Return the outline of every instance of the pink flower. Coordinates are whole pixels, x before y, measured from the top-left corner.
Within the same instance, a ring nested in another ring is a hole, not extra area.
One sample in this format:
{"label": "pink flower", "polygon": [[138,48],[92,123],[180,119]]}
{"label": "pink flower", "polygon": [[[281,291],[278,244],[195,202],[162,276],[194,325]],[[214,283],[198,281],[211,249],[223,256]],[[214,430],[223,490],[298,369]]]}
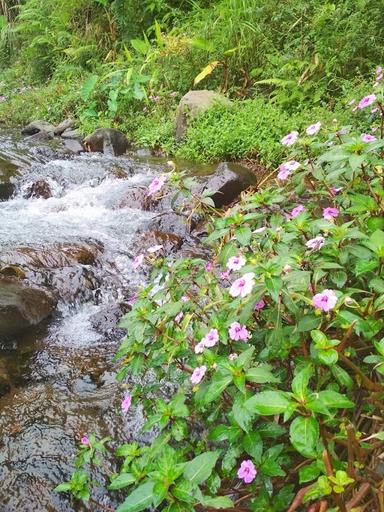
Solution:
{"label": "pink flower", "polygon": [[205,266],[205,270],[208,272],[212,272],[212,271],[214,267],[214,266],[213,262],[209,261],[210,262],[207,262]]}
{"label": "pink flower", "polygon": [[166,176],[158,176],[153,179],[148,188],[148,192],[147,194],[148,196],[152,196],[159,192],[162,188],[163,187],[166,180]]}
{"label": "pink flower", "polygon": [[333,207],[323,208],[323,218],[329,221],[332,221],[333,219],[338,217],[339,213],[339,212],[338,208]]}
{"label": "pink flower", "polygon": [[134,260],[132,264],[133,268],[135,269],[139,268],[142,264],[144,260],[144,254],[140,254],[134,258]]}
{"label": "pink flower", "polygon": [[242,326],[239,322],[233,322],[230,326],[228,332],[229,335],[232,340],[237,341],[241,340],[243,341],[247,341],[250,336],[250,334],[246,326]]}
{"label": "pink flower", "polygon": [[330,188],[330,191],[332,196],[336,196],[342,189],[342,187],[334,187],[334,186]]}
{"label": "pink flower", "polygon": [[287,169],[281,169],[278,174],[277,177],[279,180],[284,181],[293,173]]}
{"label": "pink flower", "polygon": [[182,319],[184,316],[184,314],[181,310],[175,317],[175,319],[174,319],[176,323],[179,323]]}
{"label": "pink flower", "polygon": [[383,71],[383,68],[380,66],[379,65],[376,69],[376,75],[380,75]]}
{"label": "pink flower", "polygon": [[294,160],[291,160],[282,164],[281,164],[279,168],[282,170],[282,169],[286,169],[290,171],[294,171],[298,169],[301,165],[300,163]]}
{"label": "pink flower", "polygon": [[214,346],[218,343],[219,339],[219,337],[217,329],[211,329],[201,341],[201,343],[203,343],[205,347],[209,347],[209,348]]}
{"label": "pink flower", "polygon": [[258,311],[262,310],[265,306],[266,304],[264,300],[262,298],[260,301],[255,304],[254,309],[254,310]]}
{"label": "pink flower", "polygon": [[128,303],[128,304],[132,306],[134,305],[138,298],[137,294],[135,294],[130,297],[129,296]]}
{"label": "pink flower", "polygon": [[238,354],[234,353],[231,353],[229,356],[229,360],[233,361],[234,360],[238,358]]}
{"label": "pink flower", "polygon": [[87,436],[83,436],[81,439],[81,444],[85,446],[89,446],[90,444],[89,438]]}
{"label": "pink flower", "polygon": [[374,136],[369,134],[362,134],[361,137],[363,141],[363,142],[367,143],[376,141],[378,139]]}
{"label": "pink flower", "polygon": [[297,170],[301,165],[300,163],[294,160],[289,161],[281,164],[279,167],[278,179],[283,180],[287,179],[291,174],[293,170],[294,171]]}
{"label": "pink flower", "polygon": [[229,278],[230,274],[230,271],[222,271],[220,274],[220,278],[224,280]]}
{"label": "pink flower", "polygon": [[380,74],[376,76],[376,81],[379,82],[383,79],[383,73],[380,73]]}
{"label": "pink flower", "polygon": [[329,289],[322,290],[324,291],[313,296],[312,301],[312,305],[317,308],[323,311],[327,312],[335,307],[337,301],[337,297],[334,291]]}
{"label": "pink flower", "polygon": [[252,290],[255,283],[254,278],[255,274],[252,272],[244,274],[241,278],[235,280],[230,289],[229,293],[232,297],[236,297],[240,295],[243,298],[251,293]]}
{"label": "pink flower", "polygon": [[156,246],[149,247],[146,252],[153,253],[160,251],[163,247],[163,245],[154,245]]}
{"label": "pink flower", "polygon": [[309,248],[314,250],[318,250],[322,247],[323,247],[325,240],[325,238],[321,236],[318,236],[314,238],[307,241],[305,245]]}
{"label": "pink flower", "polygon": [[186,296],[184,294],[181,298],[181,301],[184,302],[188,302],[189,300],[190,299]]}
{"label": "pink flower", "polygon": [[230,257],[226,265],[227,269],[236,271],[237,270],[241,269],[246,263],[246,259],[241,255],[236,255],[238,256]]}
{"label": "pink flower", "polygon": [[292,131],[281,139],[281,144],[288,146],[289,146],[293,145],[296,141],[298,137],[299,133],[296,131]]}
{"label": "pink flower", "polygon": [[291,218],[295,218],[296,217],[305,210],[305,209],[304,205],[300,204],[294,208],[293,209],[290,214]]}
{"label": "pink flower", "polygon": [[196,354],[199,354],[204,352],[205,344],[203,340],[202,340],[195,346],[194,350]]}
{"label": "pink flower", "polygon": [[368,95],[360,100],[360,101],[357,108],[362,109],[370,105],[376,101],[376,98],[375,94],[370,94],[372,95]]}
{"label": "pink flower", "polygon": [[306,129],[306,133],[309,135],[314,135],[318,133],[321,127],[321,122],[317,122],[317,123],[311,125]]}
{"label": "pink flower", "polygon": [[207,369],[205,365],[203,365],[203,366],[195,368],[190,378],[191,382],[194,384],[199,384],[204,377]]}
{"label": "pink flower", "polygon": [[380,108],[376,107],[372,109],[371,108],[371,112],[372,114],[376,113],[379,109]]}
{"label": "pink flower", "polygon": [[256,468],[251,460],[246,460],[242,461],[241,465],[237,473],[238,478],[243,479],[246,484],[250,483],[256,478],[257,472]]}
{"label": "pink flower", "polygon": [[127,413],[129,409],[131,406],[132,397],[130,395],[126,395],[122,402],[121,403],[121,408],[124,413]]}

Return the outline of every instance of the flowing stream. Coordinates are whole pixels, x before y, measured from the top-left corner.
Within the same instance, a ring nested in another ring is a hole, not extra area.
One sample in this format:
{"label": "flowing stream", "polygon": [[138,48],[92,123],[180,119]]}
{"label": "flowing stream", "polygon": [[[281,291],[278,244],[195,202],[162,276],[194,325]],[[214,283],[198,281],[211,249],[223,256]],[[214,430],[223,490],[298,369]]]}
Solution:
{"label": "flowing stream", "polygon": [[[53,315],[35,326],[14,334],[0,332],[0,512],[100,510],[95,504],[75,505],[65,495],[53,493],[53,487],[70,476],[76,447],[82,435],[94,433],[98,436],[112,435],[126,441],[138,439],[143,416],[139,408],[123,416],[119,408],[122,393],[114,379],[113,357],[122,335],[116,328],[116,322],[133,290],[145,278],[132,268],[135,233],[143,230],[155,214],[120,205],[129,188],[148,185],[154,175],[164,168],[160,161],[150,163],[127,157],[116,158],[97,154],[85,154],[69,158],[46,159],[45,153],[10,134],[0,132],[0,257],[0,267],[11,281],[18,277],[53,293],[57,302]],[[42,180],[49,185],[51,198],[28,197],[31,184]],[[0,281],[0,307],[2,289]]]}

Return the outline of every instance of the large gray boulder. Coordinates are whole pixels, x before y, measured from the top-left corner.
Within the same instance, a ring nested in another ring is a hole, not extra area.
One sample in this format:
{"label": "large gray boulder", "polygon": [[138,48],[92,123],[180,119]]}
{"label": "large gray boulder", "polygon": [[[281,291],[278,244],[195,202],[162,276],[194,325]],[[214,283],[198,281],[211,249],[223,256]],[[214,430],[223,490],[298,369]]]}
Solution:
{"label": "large gray boulder", "polygon": [[211,197],[216,207],[219,208],[230,204],[245,190],[251,186],[256,184],[256,177],[254,173],[248,169],[240,165],[233,163],[222,162],[218,166],[216,171],[211,175],[207,177],[201,191],[208,189],[216,192]]}
{"label": "large gray boulder", "polygon": [[186,133],[190,120],[201,114],[216,104],[226,105],[230,105],[231,101],[223,95],[217,92],[209,90],[192,90],[182,97],[178,106],[176,113],[176,131],[175,135],[177,140],[182,140]]}
{"label": "large gray boulder", "polygon": [[5,276],[0,276],[0,336],[8,336],[39,323],[53,312],[56,305],[56,301],[49,292],[39,287],[28,285],[25,281],[21,281],[16,278]]}
{"label": "large gray boulder", "polygon": [[55,126],[48,122],[43,120],[37,120],[30,123],[23,128],[21,132],[25,135],[33,135],[40,134],[41,137],[52,138],[54,134]]}
{"label": "large gray boulder", "polygon": [[54,128],[54,135],[58,136],[62,135],[65,131],[71,129],[74,125],[74,121],[71,119],[66,119],[63,121],[58,125]]}

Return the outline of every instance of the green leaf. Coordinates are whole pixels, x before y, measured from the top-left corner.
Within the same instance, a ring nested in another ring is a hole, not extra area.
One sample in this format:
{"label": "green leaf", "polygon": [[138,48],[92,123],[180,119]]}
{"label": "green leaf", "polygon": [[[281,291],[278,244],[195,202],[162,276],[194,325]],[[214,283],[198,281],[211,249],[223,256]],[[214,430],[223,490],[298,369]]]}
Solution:
{"label": "green leaf", "polygon": [[133,39],[130,41],[133,48],[139,53],[145,55],[148,53],[150,47],[148,43],[146,41],[138,39]]}
{"label": "green leaf", "polygon": [[336,350],[332,349],[327,349],[329,350],[319,350],[318,353],[318,357],[321,362],[326,365],[330,366],[335,365],[338,361],[338,353]]}
{"label": "green leaf", "polygon": [[292,382],[292,390],[297,400],[301,402],[304,401],[308,391],[308,385],[311,378],[313,374],[313,367],[310,365],[308,365],[295,376]]}
{"label": "green leaf", "polygon": [[318,399],[328,408],[351,408],[355,407],[354,402],[350,401],[347,397],[335,391],[331,390],[326,390],[318,392]]}
{"label": "green leaf", "polygon": [[269,277],[265,278],[265,285],[272,299],[276,302],[279,300],[280,291],[281,291],[283,285],[283,281],[280,277],[276,277],[272,276],[274,277]]}
{"label": "green leaf", "polygon": [[310,463],[310,464],[303,467],[299,470],[299,481],[300,483],[304,483],[317,479],[321,473],[323,469],[323,464],[321,461],[317,460]]}
{"label": "green leaf", "polygon": [[246,373],[246,380],[251,382],[260,384],[267,383],[274,383],[279,382],[279,379],[272,374],[271,370],[271,366],[267,364],[260,364],[259,366],[252,368],[248,369]]}
{"label": "green leaf", "polygon": [[259,463],[261,459],[263,451],[263,444],[262,439],[260,435],[257,431],[253,431],[248,433],[244,436],[242,444],[245,451],[254,459],[256,463]]}
{"label": "green leaf", "polygon": [[235,236],[240,245],[244,246],[249,245],[252,236],[252,232],[250,228],[245,226],[241,227],[240,227],[235,230]]}
{"label": "green leaf", "polygon": [[116,512],[139,512],[147,508],[152,504],[153,497],[154,481],[148,481],[137,488],[133,491],[117,509]]}
{"label": "green leaf", "polygon": [[126,487],[130,485],[136,481],[136,478],[130,473],[122,473],[112,480],[111,484],[108,487],[109,490],[115,490],[120,489]]}
{"label": "green leaf", "polygon": [[80,89],[80,94],[81,98],[85,101],[89,100],[90,97],[94,90],[97,83],[99,79],[99,75],[91,75],[83,84]]}
{"label": "green leaf", "polygon": [[232,508],[234,505],[232,501],[229,497],[225,496],[211,497],[204,496],[204,500],[203,500],[202,504],[206,507],[217,509],[221,509]]}
{"label": "green leaf", "polygon": [[202,405],[206,405],[213,401],[217,399],[231,382],[232,382],[233,378],[231,374],[224,374],[216,373],[214,377],[208,387],[203,387],[196,393],[195,398],[196,402]]}
{"label": "green leaf", "polygon": [[192,460],[186,463],[183,474],[184,478],[193,484],[197,485],[203,482],[210,476],[219,456],[219,452],[206,452],[196,457]]}
{"label": "green leaf", "polygon": [[319,438],[319,426],[316,419],[312,417],[305,417],[299,416],[292,421],[290,428],[290,440],[295,449],[302,455],[307,458],[316,458],[316,449]]}
{"label": "green leaf", "polygon": [[341,386],[345,386],[350,392],[353,388],[354,384],[353,380],[348,373],[344,369],[337,365],[335,365],[331,367],[331,371],[333,375],[337,381]]}
{"label": "green leaf", "polygon": [[276,391],[265,391],[255,395],[245,402],[245,406],[252,412],[254,412],[260,415],[265,415],[265,416],[278,414],[286,412],[292,408],[294,404],[289,398],[289,394],[284,392]]}
{"label": "green leaf", "polygon": [[65,492],[71,490],[71,483],[69,482],[65,483],[62,483],[55,487],[54,491],[57,492]]}

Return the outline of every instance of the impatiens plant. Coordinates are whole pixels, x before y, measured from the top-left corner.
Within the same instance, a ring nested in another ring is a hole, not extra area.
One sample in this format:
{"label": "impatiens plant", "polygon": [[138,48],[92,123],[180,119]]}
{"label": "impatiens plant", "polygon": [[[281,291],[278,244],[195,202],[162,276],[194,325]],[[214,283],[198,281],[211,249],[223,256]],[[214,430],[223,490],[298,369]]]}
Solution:
{"label": "impatiens plant", "polygon": [[[345,129],[327,137],[319,121],[300,134],[295,130],[280,140],[286,146],[287,161],[276,173],[278,179],[267,188],[248,191],[232,209],[208,220],[210,232],[205,241],[211,252],[209,266],[203,259],[154,260],[152,280],[138,292],[135,303],[120,325],[128,330],[116,357],[120,364],[118,379],[124,382],[131,373],[140,376],[140,385],[131,385],[121,407],[132,412],[141,403],[147,418],[143,429],[152,432],[151,445],[126,444],[116,449],[116,455],[122,459],[119,471],[111,476],[110,490],[123,489],[125,498],[117,512],[136,512],[152,507],[171,512],[227,508],[240,511],[265,512],[383,510],[384,499],[379,458],[383,442],[376,433],[383,430],[384,388],[384,143],[383,117],[380,136],[371,141]],[[369,95],[358,103],[361,110],[371,104],[384,113],[379,86],[375,95]],[[174,384],[174,393],[160,399],[164,381]],[[78,489],[73,482],[60,490]],[[74,495],[86,498],[81,490]],[[155,372],[156,380],[146,378]]]}

